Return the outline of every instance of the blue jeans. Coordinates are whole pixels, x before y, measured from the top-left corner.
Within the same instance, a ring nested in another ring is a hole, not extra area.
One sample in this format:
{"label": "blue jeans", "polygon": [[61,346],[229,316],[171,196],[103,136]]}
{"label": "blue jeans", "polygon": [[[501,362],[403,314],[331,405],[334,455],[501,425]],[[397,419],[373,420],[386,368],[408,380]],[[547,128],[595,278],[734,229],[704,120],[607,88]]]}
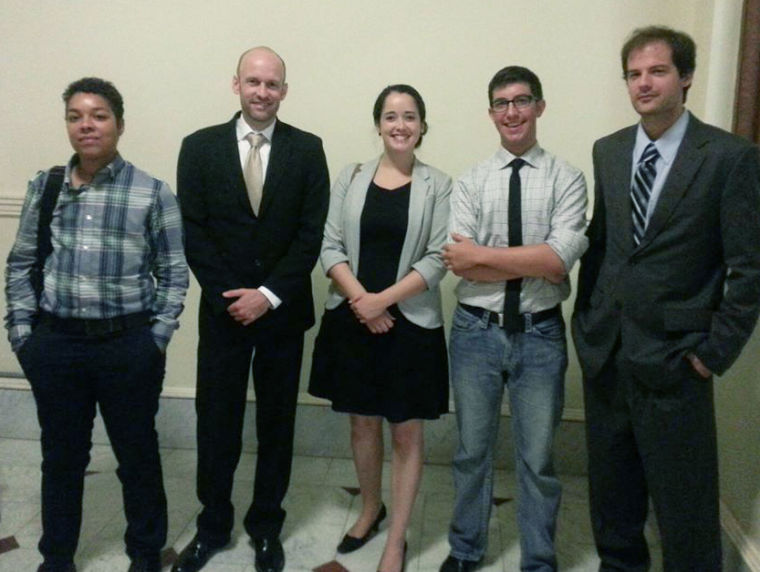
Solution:
{"label": "blue jeans", "polygon": [[562,412],[564,396],[564,376],[567,365],[567,357],[564,322],[560,316],[533,325],[524,333],[508,334],[496,324],[488,322],[488,313],[479,318],[458,306],[454,314],[450,345],[452,380],[460,442],[453,463],[454,482],[456,493],[454,513],[449,535],[452,556],[461,559],[475,561],[482,559],[486,549],[493,490],[493,460],[505,382],[509,391],[518,491],[517,515],[520,538],[522,570],[556,570],[554,535],[562,488],[553,467],[553,440]]}

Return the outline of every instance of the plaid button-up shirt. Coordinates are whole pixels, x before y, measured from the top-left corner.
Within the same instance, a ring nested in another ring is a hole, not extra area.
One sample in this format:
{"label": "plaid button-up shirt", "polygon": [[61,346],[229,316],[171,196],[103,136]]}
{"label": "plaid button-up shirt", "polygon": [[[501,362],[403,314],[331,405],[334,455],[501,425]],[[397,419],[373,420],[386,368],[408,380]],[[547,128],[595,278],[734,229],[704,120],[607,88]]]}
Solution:
{"label": "plaid button-up shirt", "polygon": [[34,319],[40,308],[60,318],[100,319],[147,311],[152,315],[152,331],[158,347],[165,348],[178,324],[189,279],[183,247],[181,219],[176,199],[166,183],[152,177],[117,155],[113,161],[97,173],[91,183],[76,189],[71,186],[71,171],[78,159],[75,155],[67,165],[64,180],[51,223],[53,252],[46,260],[44,271],[44,289],[38,303],[30,279],[30,269],[36,262],[39,206],[48,172],[40,172],[29,184],[14,245],[8,257],[6,271],[7,328],[13,351],[18,350],[31,333]]}
{"label": "plaid button-up shirt", "polygon": [[[585,179],[582,172],[543,149],[537,144],[520,157],[527,163],[520,171],[522,186],[521,212],[522,216],[522,241],[524,245],[547,244],[559,256],[568,272],[588,247],[585,216],[587,203]],[[451,195],[449,233],[458,233],[471,238],[478,244],[493,247],[508,247],[509,225],[509,184],[514,156],[501,146],[492,157],[477,164],[459,178]],[[527,277],[523,279],[520,298],[520,312],[536,312],[556,306],[570,295],[569,277],[559,284],[554,284],[543,278]],[[477,282],[461,279],[455,290],[459,302],[501,313],[504,303],[504,282]]]}

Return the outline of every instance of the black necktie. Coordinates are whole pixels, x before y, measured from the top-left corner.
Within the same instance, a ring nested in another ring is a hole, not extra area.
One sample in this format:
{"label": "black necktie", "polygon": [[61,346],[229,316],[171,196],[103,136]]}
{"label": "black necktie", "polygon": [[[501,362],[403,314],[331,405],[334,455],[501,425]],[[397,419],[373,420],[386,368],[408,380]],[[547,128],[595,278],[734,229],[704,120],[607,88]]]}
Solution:
{"label": "black necktie", "polygon": [[[521,189],[521,181],[519,173],[520,168],[525,164],[524,160],[517,158],[510,163],[512,169],[509,186],[508,221],[509,226],[508,233],[509,247],[522,245]],[[522,278],[516,278],[506,282],[505,291],[504,314],[503,324],[507,333],[516,333],[522,331],[522,323],[520,317],[520,293]]]}

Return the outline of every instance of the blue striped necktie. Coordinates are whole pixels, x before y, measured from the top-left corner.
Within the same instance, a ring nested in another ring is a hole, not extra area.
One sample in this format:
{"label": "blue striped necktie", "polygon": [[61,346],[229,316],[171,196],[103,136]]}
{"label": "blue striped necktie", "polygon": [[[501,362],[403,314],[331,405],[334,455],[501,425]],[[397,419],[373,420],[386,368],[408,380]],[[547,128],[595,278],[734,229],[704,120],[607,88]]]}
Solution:
{"label": "blue striped necktie", "polygon": [[647,211],[653,185],[656,175],[656,168],[655,164],[660,155],[654,143],[650,142],[645,149],[640,159],[631,188],[633,231],[634,244],[638,246],[646,229]]}

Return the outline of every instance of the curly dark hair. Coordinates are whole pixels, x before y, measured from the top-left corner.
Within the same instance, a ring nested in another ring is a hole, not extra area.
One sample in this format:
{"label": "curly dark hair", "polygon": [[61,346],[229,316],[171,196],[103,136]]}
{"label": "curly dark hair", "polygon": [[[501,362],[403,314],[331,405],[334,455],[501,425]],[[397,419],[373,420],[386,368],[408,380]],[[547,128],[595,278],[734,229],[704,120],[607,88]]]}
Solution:
{"label": "curly dark hair", "polygon": [[122,123],[124,112],[123,98],[117,89],[111,82],[95,77],[86,77],[70,83],[62,95],[63,100],[67,107],[71,98],[78,93],[88,93],[98,95],[104,98],[108,103],[118,123]]}

